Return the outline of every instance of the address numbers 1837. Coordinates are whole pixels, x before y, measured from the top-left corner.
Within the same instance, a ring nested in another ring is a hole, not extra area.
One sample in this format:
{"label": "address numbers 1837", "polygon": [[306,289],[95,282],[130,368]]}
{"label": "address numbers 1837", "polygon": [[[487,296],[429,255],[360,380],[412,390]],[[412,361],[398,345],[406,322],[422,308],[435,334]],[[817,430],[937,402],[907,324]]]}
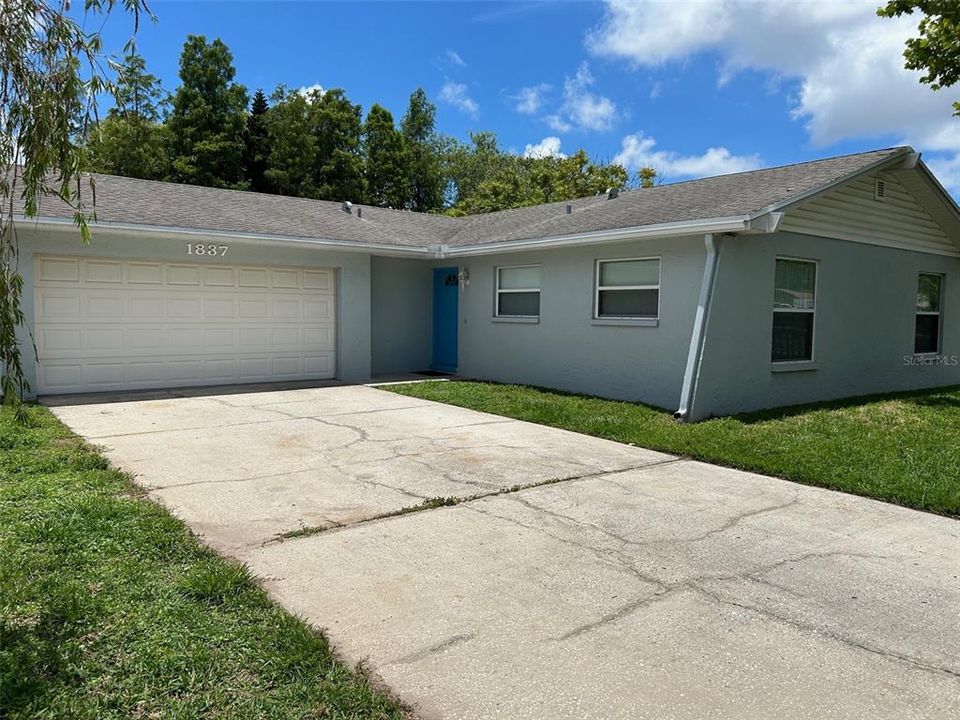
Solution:
{"label": "address numbers 1837", "polygon": [[186,243],[187,255],[207,256],[222,257],[226,255],[229,249],[230,245],[222,245],[199,243]]}

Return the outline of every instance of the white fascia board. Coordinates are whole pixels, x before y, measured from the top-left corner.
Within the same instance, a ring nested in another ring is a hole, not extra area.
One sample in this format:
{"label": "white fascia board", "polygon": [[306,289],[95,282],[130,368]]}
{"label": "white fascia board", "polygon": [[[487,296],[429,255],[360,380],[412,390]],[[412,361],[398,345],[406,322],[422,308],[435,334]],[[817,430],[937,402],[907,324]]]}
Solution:
{"label": "white fascia board", "polygon": [[[409,247],[372,243],[343,241],[304,237],[249,233],[176,227],[105,222],[88,222],[92,232],[104,231],[119,233],[134,233],[147,237],[154,236],[194,238],[219,238],[270,244],[309,246],[349,252],[375,252],[381,255],[389,255],[403,257],[435,257],[435,252],[429,248],[414,246]],[[22,226],[48,227],[63,230],[77,228],[72,218],[30,217],[15,214],[14,222]]]}
{"label": "white fascia board", "polygon": [[639,226],[563,236],[489,243],[456,247],[447,247],[444,251],[443,257],[457,257],[481,255],[528,250],[547,249],[575,245],[584,245],[634,240],[655,237],[659,238],[701,234],[706,233],[732,233],[749,231],[750,216],[731,216],[727,217]]}

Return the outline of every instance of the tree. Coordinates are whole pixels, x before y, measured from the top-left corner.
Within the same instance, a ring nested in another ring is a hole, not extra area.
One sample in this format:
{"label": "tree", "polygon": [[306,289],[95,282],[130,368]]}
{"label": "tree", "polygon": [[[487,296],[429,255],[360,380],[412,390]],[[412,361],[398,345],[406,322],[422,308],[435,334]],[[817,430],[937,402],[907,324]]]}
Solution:
{"label": "tree", "polygon": [[409,156],[410,178],[410,197],[408,203],[408,208],[415,211],[427,212],[439,210],[443,204],[443,184],[441,171],[440,154],[438,150],[439,141],[435,129],[436,107],[430,102],[422,87],[411,93],[407,112],[402,120],[401,129]]}
{"label": "tree", "polygon": [[244,87],[233,82],[235,71],[232,54],[219,38],[208,44],[204,36],[188,35],[180,59],[180,76],[182,83],[173,97],[173,109],[167,124],[170,132],[172,161],[171,179],[175,181],[217,187],[237,187],[243,184],[243,135],[246,124],[247,91]]}
{"label": "tree", "polygon": [[82,149],[79,142],[97,115],[96,97],[111,90],[112,71],[102,63],[101,33],[106,18],[118,5],[131,15],[135,34],[141,12],[150,14],[144,0],[85,0],[86,22],[100,30],[86,31],[67,15],[64,3],[39,0],[0,0],[0,191],[0,380],[0,394],[4,403],[14,406],[18,417],[24,419],[21,396],[30,389],[24,375],[18,333],[25,320],[21,305],[23,279],[17,268],[17,241],[14,214],[36,217],[41,198],[51,195],[72,206],[81,241],[89,242],[89,223],[93,210],[87,203],[93,189],[81,177]]}
{"label": "tree", "polygon": [[258,89],[254,96],[246,125],[244,137],[244,176],[249,189],[258,192],[267,192],[268,186],[266,175],[270,153],[267,117],[269,107],[263,91]]}
{"label": "tree", "polygon": [[367,188],[367,202],[376,206],[398,208],[404,207],[410,195],[408,158],[404,145],[404,138],[395,126],[393,116],[389,111],[378,104],[373,104],[369,110],[364,127],[364,142],[365,156],[364,169]]}
{"label": "tree", "polygon": [[447,188],[447,203],[453,207],[461,200],[474,196],[481,183],[509,170],[519,158],[502,150],[494,133],[490,132],[470,133],[470,144],[465,144],[453,139],[447,139],[443,152],[443,173]]}
{"label": "tree", "polygon": [[461,181],[456,202],[447,212],[453,215],[474,214],[572,199],[597,194],[612,188],[625,188],[628,183],[628,174],[622,166],[615,164],[604,164],[591,161],[582,149],[567,158],[554,156],[530,158],[494,151],[497,147],[495,138],[487,135],[480,143],[474,138],[474,149],[468,152],[468,158],[458,161],[471,169],[470,182]]}
{"label": "tree", "polygon": [[303,197],[313,197],[316,193],[313,177],[316,155],[316,138],[312,130],[311,109],[309,100],[297,92],[289,92],[284,86],[279,86],[272,95],[273,104],[266,116],[266,123],[269,151],[265,177],[269,191],[280,194]]}
{"label": "tree", "polygon": [[162,179],[169,171],[166,151],[165,128],[159,123],[164,102],[162,88],[157,78],[146,72],[144,59],[132,51],[126,54],[119,69],[114,93],[115,105],[102,122],[92,127],[86,142],[85,168],[91,171],[147,179]]}
{"label": "tree", "polygon": [[649,167],[643,167],[636,171],[634,178],[634,183],[636,187],[643,188],[651,188],[656,185],[660,177],[656,169]]}
{"label": "tree", "polygon": [[363,161],[361,150],[362,122],[362,108],[350,102],[342,89],[322,91],[312,90],[310,101],[313,130],[316,140],[316,155],[314,173],[314,182],[318,199],[363,201],[365,194],[364,186]]}
{"label": "tree", "polygon": [[[916,10],[923,14],[918,26],[919,37],[907,39],[904,54],[906,68],[926,72],[920,79],[934,90],[951,87],[960,81],[960,4],[955,0],[891,0],[877,11],[878,15],[889,18],[913,14]],[[960,100],[953,103],[955,116],[960,116]]]}

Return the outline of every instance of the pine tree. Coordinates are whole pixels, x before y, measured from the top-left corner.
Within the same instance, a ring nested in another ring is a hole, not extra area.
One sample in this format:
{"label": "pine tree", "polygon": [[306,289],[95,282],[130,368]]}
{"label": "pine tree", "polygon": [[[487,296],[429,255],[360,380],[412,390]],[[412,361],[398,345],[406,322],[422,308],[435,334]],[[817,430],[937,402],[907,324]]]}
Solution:
{"label": "pine tree", "polygon": [[217,187],[237,187],[243,185],[243,136],[246,123],[247,92],[244,87],[233,82],[235,71],[232,54],[219,38],[208,44],[204,36],[188,35],[180,58],[180,76],[182,83],[174,95],[172,113],[167,123],[170,133],[172,161],[171,180]]}
{"label": "pine tree", "polygon": [[84,168],[95,172],[147,179],[161,179],[167,174],[169,163],[167,155],[164,128],[159,122],[164,102],[162,88],[158,78],[146,72],[145,59],[131,51],[124,57],[114,89],[115,105],[98,125],[93,126],[87,136],[84,149]]}
{"label": "pine tree", "polygon": [[401,127],[409,157],[410,198],[408,203],[409,209],[422,212],[435,211],[443,206],[443,186],[439,148],[439,142],[435,129],[436,107],[430,101],[421,87],[411,94],[407,112],[403,119]]}
{"label": "pine tree", "polygon": [[267,123],[267,115],[269,108],[266,98],[262,90],[258,89],[253,98],[250,113],[247,118],[246,130],[244,137],[244,170],[245,178],[250,190],[258,192],[267,192],[268,188],[266,173],[270,153]]}
{"label": "pine tree", "polygon": [[409,170],[403,135],[396,129],[392,115],[387,109],[375,103],[370,109],[367,116],[364,130],[365,148],[365,175],[367,187],[367,203],[383,207],[403,208],[409,199]]}

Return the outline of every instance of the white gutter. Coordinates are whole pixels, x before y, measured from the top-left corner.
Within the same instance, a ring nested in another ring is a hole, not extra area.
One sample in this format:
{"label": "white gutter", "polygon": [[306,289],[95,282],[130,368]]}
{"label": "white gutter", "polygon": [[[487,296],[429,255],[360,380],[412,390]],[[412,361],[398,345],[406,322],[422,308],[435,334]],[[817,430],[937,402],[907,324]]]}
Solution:
{"label": "white gutter", "polygon": [[442,257],[455,257],[480,255],[519,250],[529,250],[587,244],[634,240],[649,237],[670,237],[706,233],[723,233],[744,232],[750,230],[751,216],[744,215],[689,221],[684,221],[651,225],[638,226],[570,235],[452,247],[446,246]]}
{"label": "white gutter", "polygon": [[694,322],[683,380],[679,407],[674,416],[683,421],[687,421],[693,400],[696,384],[698,379],[705,338],[706,321],[713,294],[719,250],[719,244],[714,238],[713,234],[707,233],[704,237],[707,254]]}
{"label": "white gutter", "polygon": [[[225,231],[178,227],[106,222],[90,222],[91,231],[126,232],[135,232],[150,235],[177,235],[187,237],[210,237],[273,243],[323,247],[345,251],[374,251],[384,254],[433,258],[438,256],[434,249],[421,246],[403,246],[375,243],[344,241],[307,237]],[[17,214],[13,220],[20,225],[47,226],[60,229],[75,228],[73,218],[40,217],[27,217]]]}

